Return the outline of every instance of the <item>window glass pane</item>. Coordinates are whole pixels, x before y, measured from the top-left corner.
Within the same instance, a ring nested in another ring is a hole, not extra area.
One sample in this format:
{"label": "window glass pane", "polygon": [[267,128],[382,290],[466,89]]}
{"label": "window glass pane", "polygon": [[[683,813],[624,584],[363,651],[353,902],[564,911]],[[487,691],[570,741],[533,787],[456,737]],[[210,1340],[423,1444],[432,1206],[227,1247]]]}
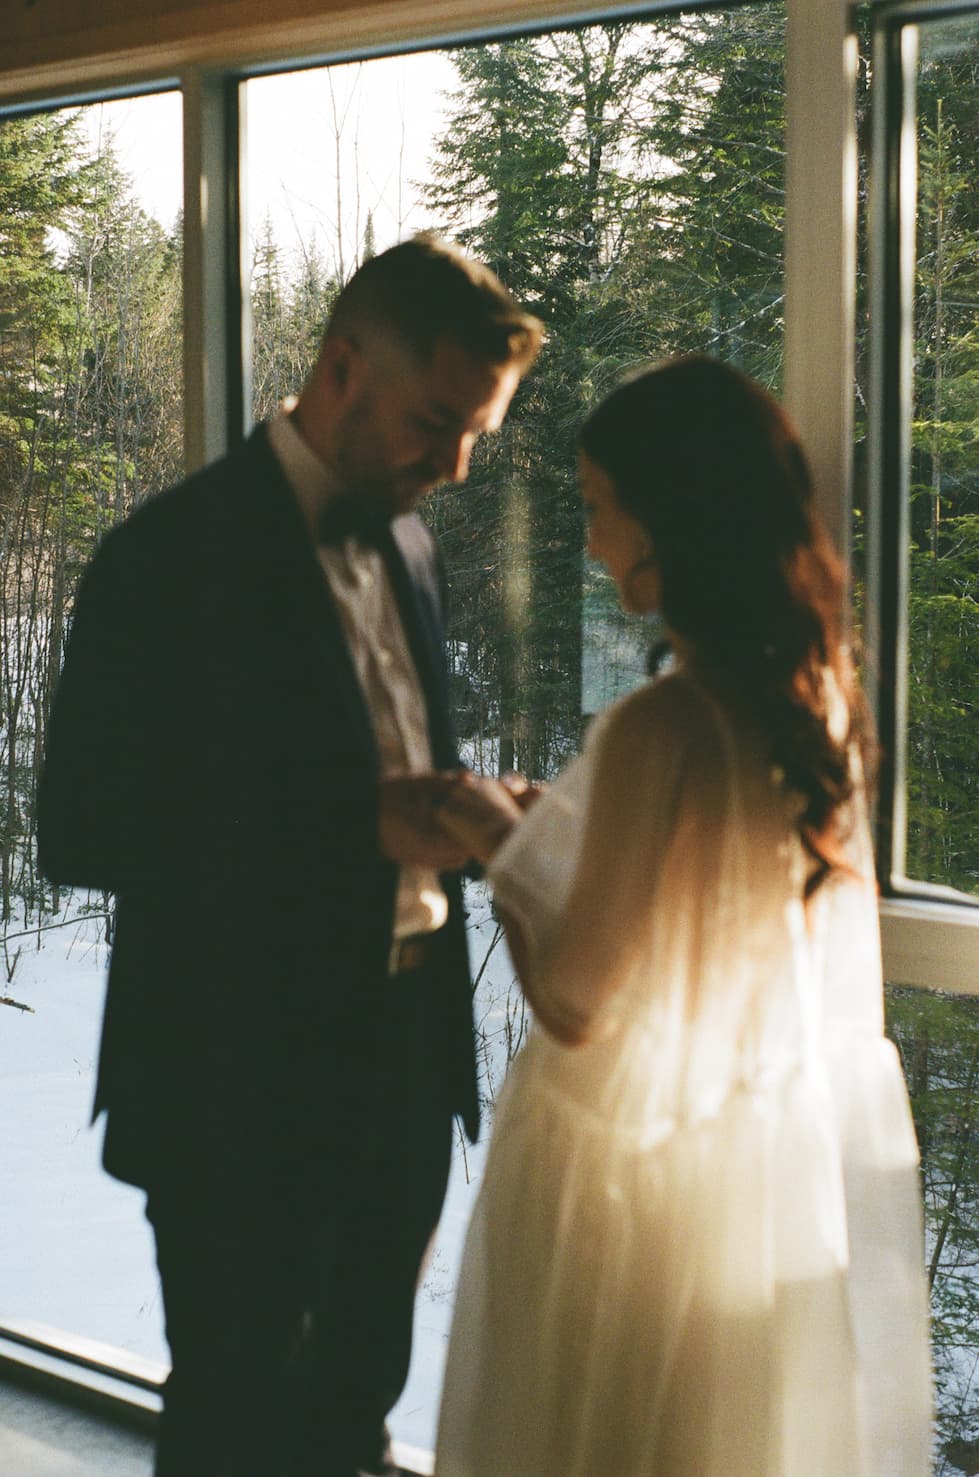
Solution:
{"label": "window glass pane", "polygon": [[106,1177],[99,1166],[99,1134],[88,1132],[113,900],[52,888],[38,875],[32,832],[36,783],[49,708],[79,575],[103,533],[139,503],[176,479],[182,462],[180,221],[181,119],[179,95],[166,94],[0,121],[0,921],[3,946],[0,1015],[0,1194],[4,1229],[0,1322],[26,1318],[156,1359],[165,1355],[152,1249],[142,1221],[142,1197]]}
{"label": "window glass pane", "polygon": [[979,142],[979,17],[968,15],[921,26],[917,88],[918,200],[911,484],[909,699],[907,747],[908,822],[906,871],[913,878],[948,885],[979,896],[979,442],[976,431],[976,388],[979,383],[979,192],[974,165]]}
{"label": "window glass pane", "polygon": [[[918,30],[917,121],[918,181],[911,427],[908,687],[906,872],[911,877],[976,893],[979,868],[975,819],[976,699],[979,690],[976,603],[979,592],[979,555],[974,393],[968,387],[976,367],[977,199],[967,159],[976,142],[975,111],[979,24],[974,17],[922,25]],[[968,1472],[977,1463],[977,1361],[974,1233],[979,1169],[974,1122],[979,1035],[979,999],[891,987],[886,992],[887,1028],[902,1057],[921,1152],[926,1262],[931,1298],[936,1414],[934,1473]],[[877,327],[862,310],[857,346],[857,499],[862,502],[868,337]],[[871,96],[869,56],[859,76],[860,136],[869,133]],[[863,555],[863,511],[858,508],[854,529],[855,551]],[[883,518],[897,511],[885,503]]]}
{"label": "window glass pane", "polygon": [[935,1473],[970,1472],[976,1463],[977,1420],[979,1416],[979,1363],[976,1334],[979,1311],[979,999],[890,987],[886,995],[888,1031],[902,1056],[921,1154],[925,1215],[926,1258],[931,1294],[936,1410]]}
{"label": "window glass pane", "polygon": [[[261,418],[300,386],[336,292],[364,257],[421,228],[435,228],[481,256],[548,326],[548,345],[499,434],[480,445],[466,487],[436,493],[425,506],[449,565],[451,627],[449,633],[458,731],[469,763],[486,773],[518,768],[532,777],[551,777],[578,750],[585,718],[643,678],[650,629],[622,615],[605,573],[585,562],[575,474],[575,435],[586,411],[623,372],[649,359],[696,348],[718,353],[779,390],[782,352],[782,230],[784,199],[784,15],[779,3],[591,27],[477,46],[256,79],[246,84],[248,128],[247,231],[251,260],[253,414]],[[460,1144],[441,1236],[419,1301],[413,1377],[392,1423],[397,1436],[430,1447],[461,1238],[479,1176],[483,1150]],[[473,885],[468,900],[485,1097],[490,1106],[527,1021],[484,889]]]}

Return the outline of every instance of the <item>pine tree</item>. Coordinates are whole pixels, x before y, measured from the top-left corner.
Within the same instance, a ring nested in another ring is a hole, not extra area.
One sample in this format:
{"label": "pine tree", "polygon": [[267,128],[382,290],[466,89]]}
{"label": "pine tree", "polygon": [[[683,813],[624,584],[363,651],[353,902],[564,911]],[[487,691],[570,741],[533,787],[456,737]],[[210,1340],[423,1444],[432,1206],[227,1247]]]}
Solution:
{"label": "pine tree", "polygon": [[441,141],[428,199],[442,227],[493,267],[520,300],[543,318],[550,339],[533,374],[512,406],[504,431],[475,463],[466,491],[442,495],[435,508],[452,570],[454,634],[462,665],[459,676],[481,732],[498,736],[497,765],[503,770],[514,764],[537,776],[552,773],[579,744],[581,716],[582,526],[575,484],[575,434],[595,389],[634,353],[637,335],[615,337],[616,270],[627,246],[642,190],[635,171],[642,152],[635,119],[647,115],[660,60],[653,27],[615,24],[455,53],[461,86],[452,96],[453,115]]}
{"label": "pine tree", "polygon": [[74,111],[0,123],[0,637],[3,649],[0,743],[0,908],[6,920],[17,902],[26,909],[44,906],[32,843],[35,789],[49,710],[77,578],[101,533],[142,498],[174,480],[180,466],[180,246],[134,202],[131,183],[120,168],[110,136],[90,158]]}

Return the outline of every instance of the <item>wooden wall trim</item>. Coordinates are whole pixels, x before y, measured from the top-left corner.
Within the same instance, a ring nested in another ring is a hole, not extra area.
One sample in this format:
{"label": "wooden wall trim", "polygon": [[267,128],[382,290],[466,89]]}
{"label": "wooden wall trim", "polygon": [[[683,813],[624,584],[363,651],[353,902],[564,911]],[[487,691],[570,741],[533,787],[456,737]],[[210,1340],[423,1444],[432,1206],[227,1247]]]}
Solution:
{"label": "wooden wall trim", "polygon": [[243,65],[321,54],[325,56],[429,42],[539,21],[581,18],[656,8],[630,0],[618,5],[578,0],[368,0],[281,0],[271,21],[269,0],[160,0],[122,5],[119,0],[90,0],[83,6],[76,0],[4,0],[13,13],[5,16],[0,42],[0,101],[33,101],[104,86],[137,84],[155,77],[172,77],[191,67],[222,64]]}

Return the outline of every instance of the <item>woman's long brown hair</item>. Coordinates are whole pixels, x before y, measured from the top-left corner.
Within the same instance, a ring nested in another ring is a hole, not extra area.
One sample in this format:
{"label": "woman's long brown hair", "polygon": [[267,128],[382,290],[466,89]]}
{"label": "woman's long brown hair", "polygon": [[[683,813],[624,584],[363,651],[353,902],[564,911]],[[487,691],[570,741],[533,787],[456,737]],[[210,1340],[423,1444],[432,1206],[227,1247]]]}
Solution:
{"label": "woman's long brown hair", "polygon": [[[853,789],[852,753],[855,743],[869,763],[868,725],[844,635],[844,571],[814,507],[812,480],[800,442],[785,413],[765,390],[738,370],[700,354],[658,363],[621,384],[588,418],[580,435],[583,451],[611,477],[620,501],[650,533],[661,584],[661,611],[671,631],[693,643],[704,660],[730,676],[771,743],[770,760],[803,803],[798,823],[800,835],[815,864],[807,890],[810,894],[835,867],[846,867],[844,809]],[[844,699],[849,719],[842,731],[832,722],[831,705]]]}

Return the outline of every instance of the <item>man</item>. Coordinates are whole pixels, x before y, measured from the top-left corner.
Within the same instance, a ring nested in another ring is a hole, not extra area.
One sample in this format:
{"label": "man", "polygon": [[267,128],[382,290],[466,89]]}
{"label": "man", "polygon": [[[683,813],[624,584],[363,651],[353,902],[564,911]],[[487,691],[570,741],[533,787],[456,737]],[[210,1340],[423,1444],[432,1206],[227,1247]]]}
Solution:
{"label": "man", "polygon": [[145,1188],[156,1238],[172,1364],[156,1461],[159,1477],[341,1477],[391,1471],[384,1420],[407,1376],[415,1282],[445,1194],[453,1112],[474,1136],[478,1111],[459,877],[443,875],[465,860],[432,818],[457,760],[450,733],[435,545],[413,508],[440,480],[464,480],[476,438],[497,429],[540,344],[540,325],[520,310],[491,273],[444,244],[420,237],[368,261],[341,293],[303,395],[229,456],[140,509],[103,542],[82,584],[51,727],[38,817],[42,865],[53,879],[115,891],[117,914],[95,1108],[107,1111],[104,1163],[111,1174]]}

